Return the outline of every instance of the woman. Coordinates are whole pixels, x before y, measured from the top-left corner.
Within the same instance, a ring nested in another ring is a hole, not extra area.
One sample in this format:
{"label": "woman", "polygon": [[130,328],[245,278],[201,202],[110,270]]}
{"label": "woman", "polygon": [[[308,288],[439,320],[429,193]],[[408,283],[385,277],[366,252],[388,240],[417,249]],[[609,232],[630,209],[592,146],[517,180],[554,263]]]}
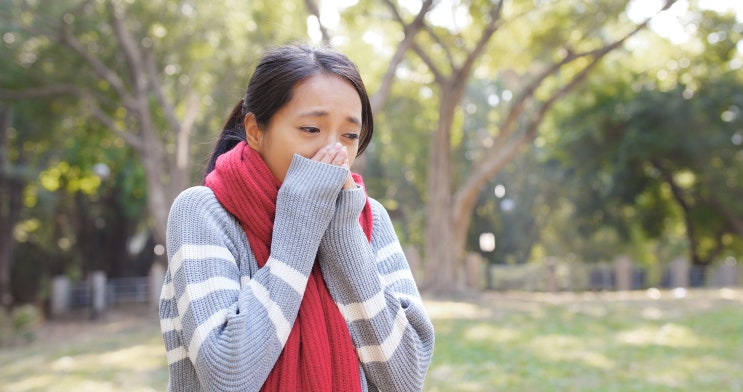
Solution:
{"label": "woman", "polygon": [[388,215],[380,203],[366,196],[361,177],[348,171],[355,157],[362,153],[371,139],[373,127],[369,98],[357,69],[347,57],[332,50],[290,46],[268,52],[256,67],[243,100],[235,107],[220,136],[206,171],[204,185],[187,189],[175,201],[170,212],[167,235],[169,264],[160,302],[161,327],[167,351],[170,390],[187,391],[412,391],[421,390],[434,346],[433,330]]}

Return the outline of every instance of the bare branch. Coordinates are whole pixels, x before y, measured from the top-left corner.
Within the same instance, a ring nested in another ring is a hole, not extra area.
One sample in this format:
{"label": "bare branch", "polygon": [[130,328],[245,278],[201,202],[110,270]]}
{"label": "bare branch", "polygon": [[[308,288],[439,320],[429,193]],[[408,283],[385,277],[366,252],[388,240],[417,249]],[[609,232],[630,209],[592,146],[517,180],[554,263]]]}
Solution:
{"label": "bare branch", "polygon": [[320,17],[320,11],[318,6],[315,0],[305,0],[305,4],[307,9],[310,14],[316,18],[321,32],[322,37],[322,41],[324,44],[329,45],[331,41],[330,35],[326,27],[322,23]]}
{"label": "bare branch", "polygon": [[67,84],[54,84],[28,88],[21,90],[12,90],[0,89],[0,100],[18,100],[50,97],[62,95],[70,95],[81,96],[82,94],[81,90],[75,86]]}
{"label": "bare branch", "polygon": [[149,83],[149,88],[156,98],[160,106],[163,110],[171,128],[175,130],[179,129],[181,126],[180,122],[176,116],[174,106],[169,100],[167,100],[163,92],[162,85],[158,75],[158,72],[154,57],[150,51],[146,50],[144,54],[144,63],[148,75]]}
{"label": "bare branch", "polygon": [[424,1],[414,21],[410,25],[405,25],[396,7],[390,0],[384,1],[391,9],[396,18],[404,27],[404,38],[398,46],[395,53],[392,58],[380,85],[380,87],[371,99],[372,112],[375,113],[383,106],[389,93],[397,68],[402,61],[405,53],[413,45],[415,36],[425,24],[425,16],[431,8],[433,4],[433,0],[428,0]]}
{"label": "bare branch", "polygon": [[448,79],[438,68],[435,63],[421,47],[417,43],[413,43],[412,48],[421,60],[426,64],[430,71],[434,74],[434,78],[436,83],[443,86],[447,83]]}
{"label": "bare branch", "polygon": [[100,108],[96,101],[92,96],[86,94],[82,97],[84,102],[84,108],[87,110],[108,129],[113,133],[121,138],[134,149],[139,150],[143,148],[144,144],[141,137],[120,128],[113,119]]}
{"label": "bare branch", "polygon": [[132,107],[130,94],[127,92],[123,82],[115,72],[109,68],[99,59],[91,54],[77,38],[72,33],[66,23],[63,20],[60,25],[60,32],[57,37],[61,43],[65,44],[85,60],[88,65],[115,90],[126,107]]}
{"label": "bare branch", "polygon": [[117,2],[112,2],[109,7],[110,13],[110,20],[115,36],[121,47],[129,65],[128,69],[130,74],[130,79],[134,84],[137,95],[144,94],[147,88],[147,84],[146,73],[142,58],[142,54],[138,48],[134,38],[129,30],[124,24],[124,6]]}
{"label": "bare branch", "polygon": [[199,98],[196,94],[191,94],[186,102],[186,113],[177,134],[177,141],[176,166],[184,171],[187,167],[189,155],[188,144],[192,130],[198,116]]}
{"label": "bare branch", "polygon": [[500,18],[503,6],[503,0],[500,0],[498,4],[490,9],[489,15],[490,19],[487,24],[483,32],[475,46],[468,55],[465,61],[461,66],[462,74],[469,77],[471,68],[473,67],[474,63],[482,54],[490,40],[500,25]]}
{"label": "bare branch", "polygon": [[448,63],[453,70],[455,67],[455,62],[452,54],[448,46],[444,44],[443,40],[441,38],[429,25],[425,25],[425,30],[428,34],[433,40],[443,51]]}
{"label": "bare branch", "polygon": [[[472,197],[482,185],[508,162],[515,157],[522,147],[535,138],[538,133],[539,126],[550,109],[558,100],[582,82],[607,54],[621,46],[628,39],[646,27],[651,19],[649,18],[618,40],[595,50],[581,53],[574,53],[568,49],[562,60],[549,67],[538,76],[530,85],[525,88],[513,105],[502,125],[498,136],[494,145],[486,150],[481,160],[475,164],[471,174],[455,196],[454,215],[463,214],[473,201]],[[524,132],[513,138],[511,136],[514,131],[517,119],[525,109],[527,103],[533,96],[537,89],[547,78],[555,73],[565,65],[582,57],[592,57],[591,62],[580,70],[571,80],[556,91],[546,100],[540,106]],[[667,9],[675,0],[668,0],[663,10]]]}

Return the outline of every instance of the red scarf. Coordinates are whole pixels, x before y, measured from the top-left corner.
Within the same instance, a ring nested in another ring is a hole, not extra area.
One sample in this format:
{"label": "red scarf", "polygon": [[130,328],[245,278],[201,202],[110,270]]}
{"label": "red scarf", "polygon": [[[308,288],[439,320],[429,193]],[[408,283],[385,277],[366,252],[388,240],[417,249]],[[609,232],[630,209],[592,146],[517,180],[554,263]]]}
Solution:
{"label": "red scarf", "polygon": [[[361,385],[358,359],[345,321],[326,286],[316,260],[312,269],[296,319],[284,348],[263,386],[261,391],[360,391]],[[260,156],[243,141],[233,149],[219,157],[213,171],[206,177],[205,185],[212,189],[220,203],[237,218],[246,233],[252,250],[256,257],[259,269],[265,265],[269,257],[278,190],[281,184],[272,174]],[[360,222],[368,240],[370,240],[373,217],[368,199],[360,217]],[[361,177],[354,173],[354,179],[363,187]]]}

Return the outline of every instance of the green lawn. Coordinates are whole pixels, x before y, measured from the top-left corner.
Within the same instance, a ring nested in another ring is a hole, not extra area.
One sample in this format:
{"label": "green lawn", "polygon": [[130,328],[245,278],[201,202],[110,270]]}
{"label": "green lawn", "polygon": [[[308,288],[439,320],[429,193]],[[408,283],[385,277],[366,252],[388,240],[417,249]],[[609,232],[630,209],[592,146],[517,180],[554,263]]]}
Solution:
{"label": "green lawn", "polygon": [[[659,293],[661,298],[653,299],[644,292],[588,294],[568,294],[490,293],[471,300],[427,300],[426,304],[436,328],[436,351],[426,384],[426,391],[715,391],[743,391],[743,290],[689,291],[685,297],[677,298],[670,292]],[[0,349],[0,391],[163,391],[167,382],[164,357],[156,319],[138,310],[138,317],[112,316],[94,323],[51,323],[39,329],[37,341],[29,346]]]}

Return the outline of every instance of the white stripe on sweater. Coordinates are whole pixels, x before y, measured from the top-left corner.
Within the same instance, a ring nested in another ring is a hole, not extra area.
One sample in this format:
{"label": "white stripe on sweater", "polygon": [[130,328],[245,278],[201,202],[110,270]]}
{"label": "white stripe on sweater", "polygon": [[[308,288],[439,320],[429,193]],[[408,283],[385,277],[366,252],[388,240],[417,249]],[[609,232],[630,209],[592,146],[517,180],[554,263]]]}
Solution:
{"label": "white stripe on sweater", "polygon": [[361,303],[353,303],[345,305],[343,304],[337,304],[342,314],[348,323],[360,320],[369,320],[376,316],[380,312],[386,309],[386,304],[384,292],[380,291],[373,297]]}
{"label": "white stripe on sweater", "polygon": [[[228,249],[222,246],[204,245],[184,245],[172,256],[169,266],[169,275],[173,277],[182,266],[186,259],[193,261],[202,261],[206,259],[219,258],[230,262],[236,266],[236,262],[233,256]],[[175,297],[172,278],[169,282],[162,287],[160,300],[169,300]]]}
{"label": "white stripe on sweater", "polygon": [[240,287],[239,283],[232,279],[220,276],[216,276],[202,282],[194,283],[188,285],[186,290],[189,292],[190,301],[192,302],[207,296],[215,291],[224,290],[238,291]]}
{"label": "white stripe on sweater", "polygon": [[234,257],[230,251],[224,246],[206,245],[201,245],[183,244],[178,250],[171,259],[169,267],[171,276],[175,275],[177,271],[181,268],[185,260],[196,261],[201,261],[211,259],[221,259],[229,261],[236,266],[236,263]]}
{"label": "white stripe on sweater", "polygon": [[308,280],[308,276],[306,276],[297,270],[280,260],[270,256],[265,265],[269,267],[271,274],[281,279],[294,289],[300,297],[303,296],[306,286]]}
{"label": "white stripe on sweater", "polygon": [[178,300],[177,306],[181,314],[185,314],[185,310],[196,301],[207,296],[212,293],[223,290],[240,291],[240,284],[232,279],[218,276],[219,277],[213,277],[205,281],[187,285],[185,293]]}
{"label": "white stripe on sweater", "polygon": [[280,306],[270,298],[270,295],[267,289],[255,280],[251,280],[248,285],[252,287],[253,294],[257,298],[267,311],[269,319],[271,320],[276,330],[276,335],[282,347],[283,347],[291,331],[292,325],[285,317]]}
{"label": "white stripe on sweater", "polygon": [[186,358],[187,358],[187,354],[185,350],[182,346],[179,346],[175,348],[166,352],[167,362],[168,360],[168,365],[171,365],[177,362]]}
{"label": "white stripe on sweater", "polygon": [[177,332],[182,330],[182,326],[181,322],[180,317],[174,317],[172,318],[165,318],[160,320],[160,325],[162,333],[164,334],[168,332],[175,331]]}
{"label": "white stripe on sweater", "polygon": [[395,254],[405,255],[399,242],[393,242],[377,251],[376,258],[376,262],[379,263],[386,260],[386,259]]}
{"label": "white stripe on sweater", "polygon": [[198,354],[202,344],[206,339],[214,328],[218,326],[226,324],[226,316],[232,310],[228,309],[220,309],[220,310],[211,315],[207,320],[202,323],[195,329],[188,347],[188,356],[194,360],[198,357]]}
{"label": "white stripe on sweater", "polygon": [[382,344],[358,347],[357,352],[359,358],[363,363],[380,362],[384,362],[389,360],[395,352],[401,341],[408,325],[408,321],[404,312],[403,309],[398,309],[392,330],[385,340]]}
{"label": "white stripe on sweater", "polygon": [[412,284],[416,284],[415,283],[414,279],[410,270],[404,269],[387,274],[383,275],[383,279],[386,285],[391,285],[398,281],[403,280],[410,280]]}

